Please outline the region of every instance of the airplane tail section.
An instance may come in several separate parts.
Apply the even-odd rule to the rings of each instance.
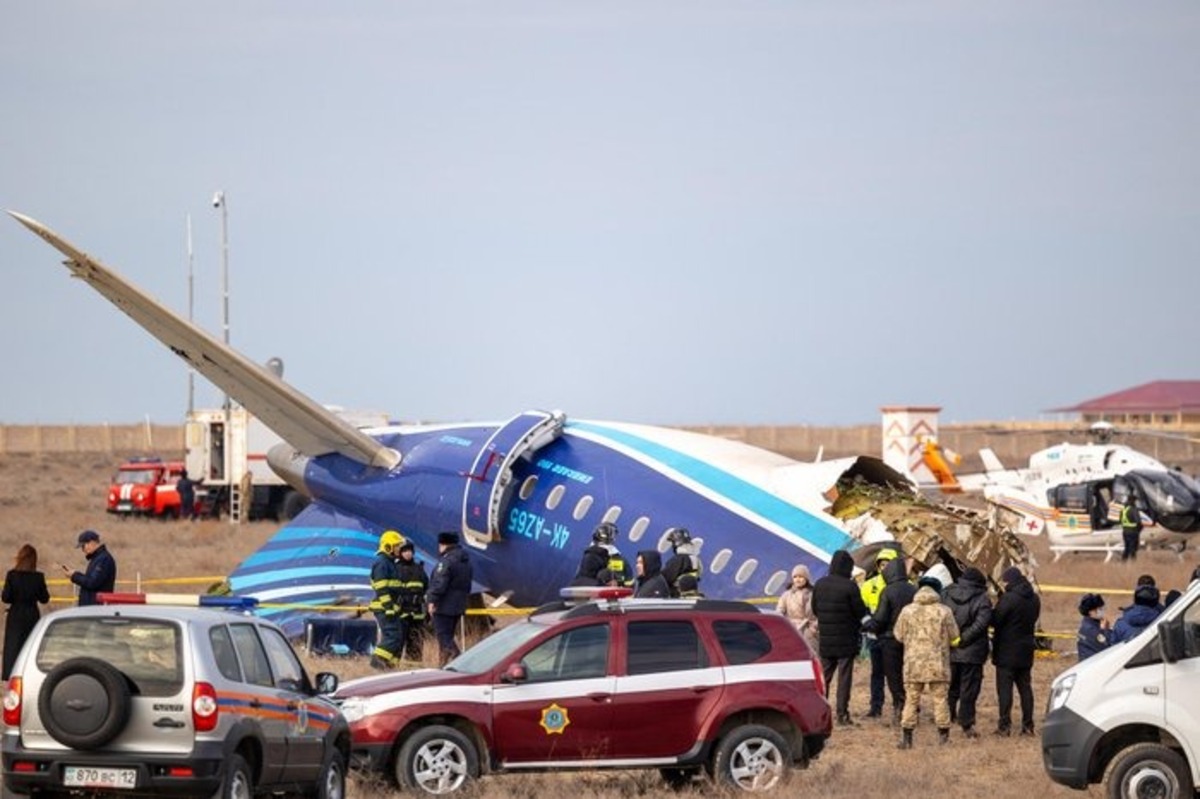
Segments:
[[[391,469],[400,463],[399,453],[358,430],[273,374],[174,313],[38,221],[10,210],[10,215],[67,257],[65,264],[73,273],[106,298],[218,387],[238,399],[240,403],[288,443],[305,454],[313,456],[335,452],[367,465]]]
[[[985,471],[989,473],[998,472],[1005,472],[1006,468],[995,453],[991,448],[984,448],[979,450],[979,454],[985,468]]]
[[[360,518],[341,513],[319,500],[311,504],[250,557],[240,564],[229,577],[230,590],[237,596],[253,596],[259,600],[259,614],[279,624],[290,638],[299,637],[303,632],[305,618],[318,614],[353,615],[352,610],[336,611],[336,607],[365,607],[373,597],[368,578],[382,530],[365,525]]]

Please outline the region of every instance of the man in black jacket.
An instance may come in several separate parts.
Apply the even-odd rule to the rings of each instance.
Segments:
[[[998,705],[998,720],[997,735],[1006,736],[1011,734],[1011,716],[1014,684],[1019,694],[1022,716],[1021,735],[1034,736],[1034,700],[1031,681],[1031,674],[1034,657],[1036,625],[1040,614],[1040,600],[1029,582],[1017,567],[1011,566],[1000,575],[1004,590],[993,611],[991,623],[994,631],[992,660],[996,670],[996,682]]]
[[[460,547],[458,534],[454,532],[442,532],[437,537],[440,560],[433,573],[426,598],[439,648],[439,665],[443,666],[461,653],[455,638],[456,628],[467,607],[473,577],[471,564],[465,551]]]
[[[839,724],[852,726],[849,709],[854,660],[859,651],[861,642],[860,633],[867,611],[859,587],[851,577],[854,563],[849,553],[839,549],[832,557],[829,572],[814,584],[812,603],[820,631],[818,646],[822,669],[826,678],[826,698],[836,671],[838,685],[836,699],[836,717]]]
[[[898,556],[884,565],[885,587],[881,593],[877,607],[866,627],[876,633],[880,643],[885,681],[892,698],[893,707],[892,720],[893,726],[899,726],[906,698],[903,675],[904,645],[894,637],[895,622],[903,608],[912,603],[918,587],[909,582],[904,558]]]
[[[959,637],[950,650],[951,678],[948,693],[949,708],[952,722],[957,721],[967,738],[976,738],[980,734],[974,728],[976,721],[976,705],[982,684],[983,668],[989,653],[988,629],[992,619],[992,608],[984,575],[978,568],[970,567],[963,571],[958,580],[943,593],[942,600],[951,610],[959,630]]]
[[[79,586],[78,606],[99,605],[97,594],[114,591],[117,567],[114,558],[101,541],[98,533],[92,530],[85,530],[79,534],[77,541],[87,560],[86,572],[73,571],[65,565],[59,564],[72,583]]]
[[[423,644],[426,615],[425,598],[429,581],[423,564],[415,558],[415,546],[411,540],[406,540],[399,546],[396,564],[397,578],[399,582],[398,598],[404,657],[415,662],[421,662],[423,657]]]

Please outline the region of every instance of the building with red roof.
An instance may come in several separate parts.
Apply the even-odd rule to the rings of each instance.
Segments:
[[[1073,406],[1050,409],[1054,412],[1079,413],[1084,422],[1106,421],[1130,424],[1151,424],[1165,426],[1180,426],[1200,424],[1200,380],[1160,380],[1081,402]]]

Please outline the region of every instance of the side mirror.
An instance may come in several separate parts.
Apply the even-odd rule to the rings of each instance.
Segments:
[[[501,677],[501,682],[508,683],[520,683],[527,680],[527,672],[523,663],[512,663]]]
[[[337,674],[330,672],[321,672],[316,675],[316,693],[323,695],[333,694],[337,690],[339,683],[339,679]]]
[[[1163,659],[1168,663],[1173,663],[1183,658],[1186,652],[1182,618],[1178,618],[1162,623],[1158,627],[1158,639]]]

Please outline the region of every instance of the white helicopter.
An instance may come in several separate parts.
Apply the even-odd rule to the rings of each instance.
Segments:
[[[1112,443],[1114,436],[1121,433],[1109,422],[1096,422],[1089,428],[1094,440],[1086,444],[1062,443],[1032,454],[1027,469],[1006,469],[991,449],[980,450],[986,473],[960,476],[957,481],[965,490],[981,489],[992,513],[1020,534],[1047,536],[1056,560],[1065,552],[1104,551],[1108,559],[1122,550],[1121,511],[1135,497],[1143,525],[1142,542],[1147,546],[1185,548],[1190,536],[1200,530],[1200,481],[1126,445]],[[1181,437],[1161,432],[1138,432],[1142,434]]]

